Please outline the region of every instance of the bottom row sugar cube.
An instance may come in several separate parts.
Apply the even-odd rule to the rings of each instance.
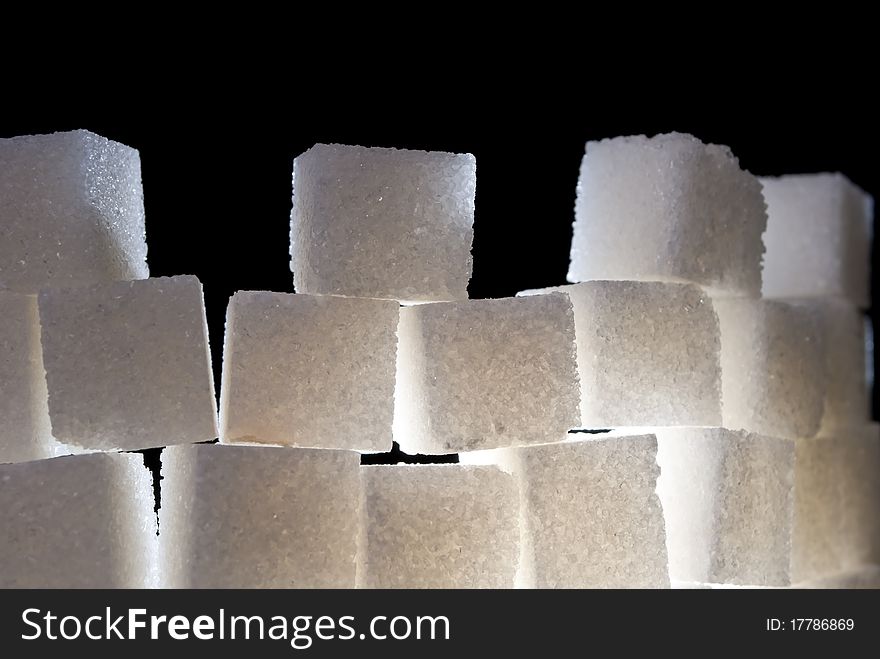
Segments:
[[[713,583],[765,586],[788,586],[791,581],[789,565],[795,476],[795,445],[793,441],[718,428],[677,428],[658,430],[660,476],[658,491],[664,510],[670,577],[674,582]]]
[[[144,465],[142,456],[135,454],[90,454],[0,466],[0,588],[142,588],[155,586],[157,580],[156,543],[156,523],[151,475]]]
[[[656,438],[652,435],[626,437],[605,437],[543,445],[486,451],[460,456],[464,460],[477,463],[497,464],[514,475],[521,489],[523,536],[522,562],[517,578],[517,586],[527,588],[664,588],[669,586],[663,512],[656,491],[658,474]]]
[[[676,583],[764,587],[782,587],[833,578],[880,562],[880,436],[876,426],[855,428],[833,438],[789,440],[717,428],[683,428],[658,431],[661,474],[658,487],[665,514],[671,578]]]
[[[848,514],[844,516],[843,535],[850,539],[850,550],[847,554],[844,565],[848,568],[868,564],[880,565],[880,493],[880,426],[873,423],[855,433],[847,463],[852,468],[845,477],[846,487],[844,491],[844,499]]]
[[[494,467],[461,465],[396,465],[364,467],[364,534],[357,586],[364,588],[513,588],[520,554],[519,497],[517,485],[513,477]]]
[[[159,518],[160,529],[159,562],[163,587],[186,588],[353,588],[355,583],[360,493],[359,456],[356,452],[327,450],[241,447],[217,445],[191,445],[166,448],[162,454],[162,496]]]
[[[877,425],[852,429],[833,438],[798,440],[792,558],[793,582],[806,582],[856,570],[866,565],[880,564],[880,436]]]
[[[794,582],[806,582],[834,574],[843,569],[843,554],[847,541],[841,534],[844,524],[842,515],[846,514],[843,492],[845,486],[847,442],[833,439],[799,440],[796,445],[797,481],[795,500],[791,564]]]

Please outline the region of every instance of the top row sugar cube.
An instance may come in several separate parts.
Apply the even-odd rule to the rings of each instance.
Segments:
[[[109,281],[145,279],[148,274],[140,159],[137,150],[83,130],[0,139],[0,289],[33,294],[42,288],[86,285]]]
[[[617,280],[686,282],[700,285],[716,295],[758,297],[761,293],[762,236],[768,221],[760,181],[742,169],[728,147],[704,143],[687,134],[671,133],[650,138],[643,136],[621,137],[588,142],[580,169],[568,281]]]
[[[476,166],[474,155],[384,148],[318,144],[295,159],[293,170],[293,200],[290,247],[294,286],[297,293],[389,299],[410,303],[467,299],[467,287],[471,275]]]
[[[839,173],[821,173],[760,179],[768,207],[769,219],[764,241],[767,249],[763,274],[763,296],[770,298],[845,298],[861,308],[870,306],[869,276],[870,268],[870,245],[873,221],[873,198]]]

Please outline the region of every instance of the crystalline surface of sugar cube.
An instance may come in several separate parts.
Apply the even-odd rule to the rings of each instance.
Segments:
[[[52,440],[48,414],[46,386],[43,371],[38,312],[35,296],[18,294],[0,291],[0,463],[17,462],[49,457],[49,447]]]
[[[323,294],[392,299],[412,302],[465,299],[471,272],[476,167],[473,155],[383,148],[317,144],[294,160],[290,251],[295,290],[299,293]]]
[[[216,411],[202,289],[197,277],[180,276],[66,289],[44,290],[39,297],[43,358],[47,378],[52,434],[60,441],[86,448],[128,450],[216,439]]]
[[[139,154],[136,150],[83,130],[69,132],[0,139],[0,288],[35,294],[43,287],[60,287],[116,280],[148,278],[143,200]]]
[[[681,281],[699,284],[715,292],[755,297],[761,292],[762,235],[766,226],[766,209],[758,179],[742,169],[728,147],[702,143],[691,135],[672,133],[649,138],[644,136],[620,137],[587,143],[579,175],[568,282],[611,279]]]
[[[855,429],[832,438],[799,440],[797,444],[795,519],[792,543],[792,569],[794,582],[805,582],[824,578],[880,562],[880,454],[880,442],[874,425],[867,428]]]
[[[366,588],[513,588],[520,550],[519,495],[516,482],[513,477],[492,466],[440,465],[381,465],[362,467],[364,494],[364,530],[358,572],[358,586]]]
[[[794,494],[795,447],[793,441],[716,428],[671,428],[658,430],[660,477],[658,487],[665,517],[670,576],[674,581],[765,586],[788,586],[791,580],[789,564]]]
[[[570,301],[565,294],[555,293],[540,296],[430,304],[401,309],[395,400],[394,437],[405,452],[437,454],[564,440],[568,430],[580,424],[574,321]]]
[[[861,313],[850,303],[841,299],[826,298],[798,302],[802,306],[814,310],[818,317],[823,335],[823,343],[826,360],[826,388],[824,408],[819,436],[833,436],[842,430],[862,427],[868,422],[870,414],[867,403],[865,372],[865,346],[864,321]]]
[[[194,588],[353,588],[355,583],[360,501],[359,454],[347,451],[213,445],[191,445],[166,448],[162,454],[162,497],[159,515],[161,583],[163,587]]]
[[[399,305],[395,301],[261,292],[238,292],[232,298],[227,313],[227,327],[221,395],[221,441],[226,442],[254,442],[310,447],[386,451],[391,449]]]
[[[463,461],[496,464],[516,477],[520,485],[523,532],[521,567],[517,575],[517,587],[534,588],[664,588],[669,586],[664,522],[660,501],[655,491],[659,471],[656,460],[657,444],[654,435],[637,436],[603,436],[597,439],[484,451],[461,455]]]
[[[838,172],[807,175],[793,175],[776,178],[762,178],[763,192],[768,208],[767,230],[764,236],[766,251],[763,274],[763,296],[770,298],[816,297],[839,297],[847,299],[862,308],[869,306],[869,258],[873,219],[873,199]]]
[[[774,301],[724,298],[712,300],[720,321],[721,333],[722,403],[723,427],[741,429],[774,437],[805,438],[814,436],[819,430],[823,412],[826,387],[826,359],[821,320],[817,310]]]
[[[865,427],[840,436],[849,438],[845,454],[842,481],[844,485],[842,493],[843,508],[841,536],[846,540],[843,562],[844,568],[849,569],[869,564],[880,564],[880,507],[877,503],[880,499],[880,427],[874,422]]]
[[[842,546],[846,541],[839,533],[842,523],[843,503],[841,478],[844,472],[846,445],[836,439],[808,439],[797,441],[794,516],[791,557],[792,580],[796,583],[819,578],[839,572],[843,565]]]
[[[65,457],[10,465],[0,465],[0,582],[0,588],[141,588],[153,586],[156,540],[156,522],[151,474],[144,466],[142,456],[135,454],[95,454]]]
[[[588,428],[617,428],[626,426],[721,425],[720,331],[711,300],[697,286],[656,282],[594,281],[580,284],[524,292],[519,295],[530,295],[556,291],[567,293],[572,301],[576,328],[578,368],[580,377],[582,426]]]
[[[13,463],[83,453],[84,449],[60,443],[52,437],[48,408],[48,397],[41,350],[39,316],[36,296],[0,291],[0,463]]]

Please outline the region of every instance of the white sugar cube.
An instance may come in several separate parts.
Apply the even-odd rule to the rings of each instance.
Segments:
[[[862,427],[867,424],[870,414],[867,402],[865,362],[865,328],[862,314],[849,302],[839,299],[826,298],[798,301],[802,306],[814,310],[818,317],[822,329],[826,363],[826,389],[822,420],[818,435],[831,437],[842,430]]]
[[[874,422],[866,427],[841,436],[849,439],[844,462],[844,472],[841,478],[844,485],[842,495],[844,501],[841,534],[846,543],[843,561],[844,568],[849,569],[869,564],[880,564],[880,485],[880,426]]]
[[[696,283],[718,293],[757,297],[761,290],[762,235],[766,226],[766,210],[758,179],[742,169],[728,147],[703,143],[690,135],[674,133],[648,138],[644,136],[620,137],[587,143],[579,176],[568,282],[595,280],[653,280]]]
[[[568,295],[557,293],[541,296],[428,304],[401,309],[395,403],[394,438],[407,453],[438,454],[564,440],[568,429],[579,426],[579,397],[573,313]]]
[[[64,457],[10,465],[0,465],[0,572],[0,588],[141,588],[155,586],[156,530],[152,477],[138,454],[96,454]]]
[[[191,445],[166,448],[162,451],[159,561],[162,587],[182,588],[353,588],[355,583],[360,501],[359,454],[346,451],[212,445]]]
[[[791,580],[789,561],[791,543],[795,456],[794,441],[716,428],[669,428],[658,431],[659,448],[658,456],[661,472],[658,488],[666,522],[670,576],[674,581],[765,586],[788,586]]]
[[[513,588],[520,548],[519,493],[514,478],[492,466],[438,465],[382,465],[363,467],[364,507],[364,530],[358,572],[358,586],[364,588]]]
[[[841,534],[844,499],[843,494],[847,444],[836,439],[797,440],[795,501],[791,564],[793,582],[803,582],[835,574],[843,569],[843,550],[847,541]]]
[[[812,437],[818,432],[822,418],[826,388],[826,358],[821,319],[814,309],[773,301],[744,299],[716,298],[713,302],[720,321],[721,333],[722,399],[723,426],[776,437],[799,438]]]
[[[873,218],[873,199],[841,174],[824,173],[808,175],[793,175],[776,178],[762,178],[763,192],[768,208],[767,230],[764,236],[766,251],[763,274],[763,295],[769,298],[818,297],[842,297],[861,307],[869,307],[869,260]]]
[[[599,435],[594,439],[462,454],[462,459],[469,462],[497,464],[517,477],[522,493],[523,543],[521,566],[517,576],[517,585],[526,588],[666,588],[669,582],[663,513],[655,490],[659,471],[656,460],[657,444],[654,435],[620,437]]]
[[[0,291],[0,463],[13,463],[90,452],[82,448],[61,443],[52,436],[48,408],[48,395],[40,342],[40,329],[37,296]]]
[[[625,426],[721,425],[720,331],[711,300],[697,286],[656,282],[594,281],[585,283],[520,293],[526,295],[557,291],[569,294],[573,306],[577,340],[577,353],[581,390],[582,426],[588,428],[617,428]]]
[[[294,160],[290,251],[295,290],[299,293],[324,294],[392,299],[412,302],[465,299],[471,272],[476,167],[473,155],[383,148],[317,144]]]
[[[50,416],[53,435],[60,441],[86,448],[128,450],[216,439],[216,413],[202,287],[193,275],[125,282],[118,282],[71,289],[45,289],[39,297],[43,358],[48,386]]]
[[[221,442],[253,442],[308,447],[386,451],[391,449],[399,305],[395,301],[261,292],[236,292],[228,308],[221,397]]]
[[[819,579],[874,563],[880,563],[880,442],[875,425],[843,433],[833,438],[801,440],[797,442],[796,496],[792,548],[792,572],[795,581],[802,582]]]
[[[36,294],[41,288],[85,284],[116,280],[148,278],[143,200],[139,154],[134,149],[83,130],[68,132],[0,139],[0,288]]]
[[[47,397],[40,345],[39,321],[36,297],[0,291],[0,463],[27,461],[50,457],[52,440],[47,404]]]

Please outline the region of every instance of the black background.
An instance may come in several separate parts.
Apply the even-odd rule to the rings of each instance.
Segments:
[[[578,169],[586,141],[610,136],[678,131],[690,132],[704,141],[730,145],[743,167],[759,176],[839,170],[872,195],[878,191],[877,130],[868,105],[828,89],[805,95],[753,103],[747,99],[699,94],[679,101],[676,109],[647,94],[579,101],[563,93],[535,99],[525,95],[504,103],[467,103],[435,107],[415,99],[385,106],[357,105],[362,99],[345,99],[325,107],[214,105],[176,106],[173,112],[149,112],[143,107],[113,113],[84,111],[0,122],[0,137],[84,128],[138,149],[141,155],[150,275],[196,274],[204,285],[216,387],[219,392],[225,312],[229,297],[237,290],[293,291],[288,252],[292,160],[316,142],[385,146],[473,153],[478,161],[473,276],[468,291],[473,298],[510,296],[523,289],[565,283]],[[392,454],[365,458],[370,461],[396,461],[404,457],[395,450]]]

